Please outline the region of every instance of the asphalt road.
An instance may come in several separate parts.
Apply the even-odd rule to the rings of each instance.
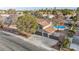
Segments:
[[[6,34],[2,32],[0,32],[0,51],[26,51],[31,50],[26,47],[18,43],[17,44],[17,40],[19,42],[21,42],[20,38],[19,38],[12,36]],[[15,42],[15,40],[16,40],[16,41]]]
[[[42,48],[39,46],[33,45],[33,44],[29,42],[24,40],[21,38],[16,37],[8,34],[1,31],[0,32],[0,51],[50,51],[44,48]]]

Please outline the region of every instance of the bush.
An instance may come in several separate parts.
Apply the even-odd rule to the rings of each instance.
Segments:
[[[69,48],[70,43],[69,39],[65,39],[62,44],[62,48]]]

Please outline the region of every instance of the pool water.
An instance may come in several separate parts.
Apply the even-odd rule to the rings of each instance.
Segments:
[[[66,27],[64,26],[53,26],[58,29],[60,28],[63,29]]]

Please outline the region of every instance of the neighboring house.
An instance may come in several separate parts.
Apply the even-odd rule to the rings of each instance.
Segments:
[[[51,19],[56,16],[53,16],[55,15],[50,14],[49,13],[48,18]]]
[[[6,14],[0,14],[3,25],[5,22],[8,22],[7,19],[10,15]]]
[[[50,14],[45,14],[41,15],[43,16],[43,18],[53,19],[51,18],[56,17],[54,15]]]
[[[8,17],[6,17],[5,21],[4,19],[4,24],[9,25],[12,23],[12,20],[10,16]]]
[[[71,26],[73,23],[72,18],[71,20],[69,15],[68,17],[65,18],[64,23],[66,25]]]
[[[42,17],[46,19],[48,18],[48,15],[47,14],[43,14]]]
[[[8,25],[14,25],[17,19],[17,15],[15,14],[0,14],[1,18],[0,16],[1,19],[0,20],[2,20],[2,22],[5,26],[5,24]]]
[[[65,15],[66,18],[68,18],[72,17],[72,15]]]
[[[9,18],[12,20],[12,25],[16,25],[15,24],[17,20],[19,15],[15,14],[10,14]]]
[[[44,17],[45,17],[48,15],[46,14],[41,15]]]

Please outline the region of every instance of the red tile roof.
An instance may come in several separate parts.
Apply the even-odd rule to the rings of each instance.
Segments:
[[[57,30],[53,29],[55,28],[49,27],[43,30],[47,31],[45,32],[52,33],[56,31]]]
[[[49,25],[50,23],[50,21],[45,19],[37,19],[37,23],[44,27],[45,26]],[[52,33],[56,31],[55,29],[50,26],[51,27],[49,27],[45,29],[42,29],[48,33]]]
[[[49,25],[50,23],[50,21],[49,20],[41,19],[37,19],[37,23],[44,27],[45,26]]]

